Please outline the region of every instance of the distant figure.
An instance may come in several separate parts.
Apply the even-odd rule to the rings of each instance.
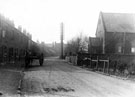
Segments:
[[[33,62],[33,58],[31,57],[33,57],[31,52],[29,52],[29,63],[31,66]]]
[[[29,53],[30,52],[26,51],[25,58],[25,68],[29,68],[28,67],[30,63]]]
[[[39,62],[41,67],[42,66],[44,61],[44,56],[42,52],[39,57]]]

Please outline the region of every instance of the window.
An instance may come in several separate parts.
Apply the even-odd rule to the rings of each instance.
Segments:
[[[118,52],[121,53],[122,51],[122,47],[120,46],[118,46]]]
[[[132,47],[131,49],[131,53],[135,53],[135,47]]]

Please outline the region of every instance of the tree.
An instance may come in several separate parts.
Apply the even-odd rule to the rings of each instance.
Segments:
[[[87,52],[88,48],[88,37],[87,36],[83,36],[81,33],[80,35],[74,38],[67,42],[67,45],[65,49],[65,53],[67,53],[70,54],[68,53],[77,54],[79,52]]]

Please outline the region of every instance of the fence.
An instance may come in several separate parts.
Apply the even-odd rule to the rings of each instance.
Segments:
[[[121,75],[128,76],[126,75],[131,75],[135,74],[135,55],[124,55],[120,54],[122,55],[118,54],[95,54],[93,55],[81,53],[81,54],[76,55],[78,56],[70,56],[66,57],[66,59],[67,61],[79,66],[84,66],[89,68],[90,69],[103,72],[109,74]]]
[[[75,65],[77,65],[77,56],[66,56],[66,58],[65,58],[67,62],[69,62]]]

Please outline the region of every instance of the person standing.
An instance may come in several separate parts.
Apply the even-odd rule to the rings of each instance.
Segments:
[[[39,57],[39,62],[41,67],[42,66],[44,61],[44,54],[42,52]]]
[[[25,68],[29,68],[28,67],[30,63],[29,57],[29,53],[30,52],[26,51],[25,58]]]

